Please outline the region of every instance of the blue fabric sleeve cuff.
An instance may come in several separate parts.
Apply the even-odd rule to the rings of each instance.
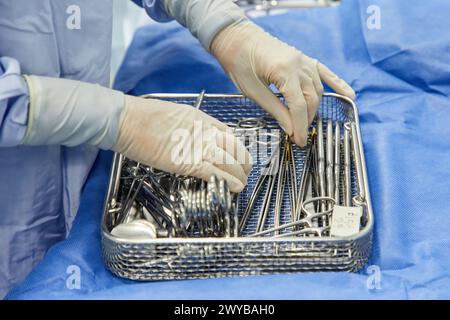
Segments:
[[[147,13],[150,17],[156,21],[161,22],[166,22],[174,20],[172,19],[174,18],[170,17],[166,11],[164,4],[164,0],[137,0],[142,2],[142,5],[145,9]]]
[[[21,75],[21,71],[19,63],[14,59],[7,57],[0,57],[0,147],[7,147],[19,145],[25,134],[27,129],[29,102],[29,96],[27,84]]]
[[[230,25],[234,23],[247,20],[245,16],[226,11],[224,12],[218,12],[205,19],[203,26],[199,30],[197,38],[205,49],[208,51],[210,51],[211,44],[217,34],[224,29]]]
[[[237,22],[247,20],[246,16],[243,10],[233,2],[229,0],[165,0],[165,6],[167,14],[175,18],[181,24],[187,27],[192,34],[198,39],[204,48],[208,51],[214,38],[221,30],[230,25]]]

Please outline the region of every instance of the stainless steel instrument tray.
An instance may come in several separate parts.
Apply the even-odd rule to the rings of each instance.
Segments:
[[[323,119],[343,122],[352,121],[356,124],[362,169],[359,175],[362,179],[362,185],[358,185],[357,173],[353,162],[351,167],[352,179],[352,197],[356,194],[358,188],[363,190],[365,195],[365,204],[359,233],[351,237],[319,237],[313,236],[276,238],[271,236],[261,237],[244,237],[230,238],[160,238],[144,240],[133,240],[115,237],[110,232],[113,226],[111,217],[119,208],[120,204],[113,199],[112,194],[120,192],[120,180],[113,177],[120,177],[122,157],[115,153],[102,221],[102,247],[105,264],[115,274],[121,277],[137,280],[157,280],[203,278],[311,271],[342,271],[355,272],[362,268],[370,257],[373,226],[373,216],[357,109],[352,100],[336,94],[326,93],[323,97],[318,113]],[[225,122],[235,122],[243,118],[264,117],[270,125],[277,125],[273,118],[249,99],[241,95],[231,94],[205,94],[201,110]],[[199,94],[152,94],[144,97],[168,100],[174,102],[194,105]],[[256,162],[248,181],[248,185],[240,195],[241,204],[239,211],[240,216],[257,180],[262,163]],[[294,147],[297,172],[301,172],[306,156],[305,148]],[[249,220],[246,232],[250,232],[255,226],[260,203],[257,203]],[[282,221],[288,221],[290,216],[289,201],[284,201],[282,212]],[[273,226],[273,207],[270,211],[269,224]],[[285,199],[289,190],[285,190]]]

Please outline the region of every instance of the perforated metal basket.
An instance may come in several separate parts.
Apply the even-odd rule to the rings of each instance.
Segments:
[[[373,217],[358,117],[356,106],[352,101],[339,95],[327,93],[323,97],[318,113],[325,120],[329,119],[342,122],[351,121],[356,122],[359,145],[361,152],[363,185],[358,186],[354,164],[352,164],[352,194],[356,194],[358,188],[362,188],[366,196],[362,219],[359,233],[351,237],[320,237],[316,236],[275,238],[271,236],[261,237],[245,237],[254,231],[262,199],[258,201],[241,237],[233,238],[160,238],[144,240],[133,240],[115,237],[110,232],[113,227],[112,216],[121,208],[113,196],[120,192],[121,161],[122,157],[116,154],[113,162],[110,181],[104,209],[102,225],[102,241],[104,260],[108,268],[116,275],[134,280],[150,280],[204,278],[309,271],[344,271],[355,272],[366,264],[370,255],[373,225]],[[272,117],[250,100],[240,95],[205,94],[201,110],[224,122],[235,122],[243,118],[264,117],[270,125],[277,126]],[[240,195],[240,202],[239,215],[241,216],[261,170],[262,164],[259,160],[255,164],[248,181],[248,185]],[[161,94],[145,96],[193,105],[196,101],[198,94]],[[294,147],[297,171],[301,173],[306,155],[306,149]],[[290,222],[291,211],[289,201],[283,201],[281,221]],[[266,229],[273,226],[273,203],[270,208]],[[289,196],[286,187],[284,196],[286,200]]]

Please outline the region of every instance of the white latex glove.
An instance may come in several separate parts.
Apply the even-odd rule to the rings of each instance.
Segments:
[[[119,152],[132,159],[162,170],[196,177],[208,180],[214,174],[227,180],[232,191],[237,192],[242,190],[246,183],[251,167],[251,157],[243,145],[229,131],[225,124],[192,107],[168,102],[127,96],[120,92],[96,85],[72,80],[34,76],[25,76],[30,98],[27,132],[22,142],[25,145],[47,145],[51,144],[71,146],[90,144],[103,149],[111,149]],[[182,157],[176,156],[183,150],[192,152],[185,152]]]
[[[55,145],[76,146],[82,144],[90,144],[103,149],[110,149],[117,139],[120,116],[124,108],[124,94],[101,86],[79,81],[58,78],[24,75],[28,88],[30,100],[28,115],[27,131],[21,143],[27,145]]]
[[[308,128],[312,121],[319,105],[323,90],[322,80],[338,93],[354,99],[355,93],[351,87],[321,63],[273,37],[251,22],[245,21],[230,25],[219,33],[214,39],[211,46],[211,52],[219,61],[234,83],[244,94],[252,99],[276,118],[287,134],[293,137],[296,144],[302,146],[306,145]],[[287,109],[269,88],[269,84],[274,84],[285,98],[288,107]]]
[[[251,169],[251,156],[239,140],[233,136],[229,128],[224,124],[203,112],[187,105],[182,105],[164,101],[126,96],[125,112],[122,116],[122,122],[117,143],[113,149],[135,160],[165,171],[197,177],[207,181],[212,175],[225,179],[228,183],[231,191],[240,193],[246,184],[248,175]],[[194,152],[181,152],[185,150]]]

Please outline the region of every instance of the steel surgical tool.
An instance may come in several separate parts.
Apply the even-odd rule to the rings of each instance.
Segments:
[[[258,199],[266,183],[267,186],[257,224],[257,230],[263,228],[267,216],[275,182],[276,180],[276,175],[279,169],[279,148],[280,142],[278,141],[274,147],[271,155],[265,165],[261,169],[261,171],[243,214],[239,224],[239,234],[242,234]]]
[[[175,211],[179,216],[181,223],[181,229],[191,236],[209,237],[216,236],[221,236],[230,237],[232,233],[231,231],[232,227],[231,216],[234,210],[232,203],[232,195],[225,181],[214,176],[207,183],[195,179],[184,185],[181,189],[177,191],[177,202],[175,207]]]
[[[334,197],[334,189],[335,185],[334,180],[334,146],[333,127],[333,123],[330,119],[327,122],[327,136],[326,141],[327,145],[326,152],[326,172],[327,194],[328,197]]]
[[[131,171],[133,171],[133,179],[129,188],[128,193],[125,199],[122,203],[123,203],[122,209],[119,214],[115,223],[120,224],[129,222],[130,216],[133,213],[132,206],[143,184],[146,174],[139,176],[138,174],[140,170],[140,163],[138,163],[134,168],[130,168]]]
[[[128,173],[125,179],[132,179],[131,183],[123,185],[127,192],[123,205],[115,222],[115,226],[126,224],[139,219],[143,219],[154,225],[158,236],[169,237],[185,236],[189,235],[195,237],[223,236],[228,237],[232,236],[235,222],[234,218],[236,205],[232,203],[232,195],[225,180],[212,176],[208,183],[195,178],[182,177],[164,172],[156,171],[151,168],[135,162],[130,166],[131,159],[123,165]],[[122,227],[116,230],[132,230],[136,228],[144,228],[141,223],[136,227],[132,224],[128,227]]]
[[[233,133],[244,145],[250,152],[255,151],[258,145],[266,145],[270,143],[266,141],[261,141],[262,138],[274,137],[274,135],[270,133],[264,131],[263,129],[278,129],[277,127],[268,125],[265,119],[261,117],[255,117],[251,118],[242,118],[236,121],[227,122],[227,125],[233,129]]]
[[[351,154],[350,135],[350,128],[349,123],[345,123],[344,126],[344,182],[343,187],[344,199],[343,206],[350,206],[352,202],[351,195],[351,158],[350,152]]]
[[[316,160],[318,164],[317,166],[318,172],[317,171],[318,179],[318,197],[325,197],[327,194],[326,182],[325,163],[325,155],[324,138],[323,123],[321,118],[317,118],[317,123],[318,132],[317,139],[317,156]],[[319,206],[321,211],[325,211],[325,205],[321,202],[319,202]]]
[[[355,167],[356,172],[357,184],[358,195],[353,198],[353,205],[363,205],[365,201],[365,192],[363,187],[364,185],[363,169],[361,157],[360,152],[361,152],[358,133],[356,125],[353,121],[350,125],[353,156]]]
[[[255,150],[255,147],[259,145],[263,145],[267,146],[272,143],[272,154],[265,166],[261,170],[260,175],[245,208],[237,229],[239,236],[243,233],[246,227],[248,221],[263,189],[266,179],[268,187],[265,194],[261,211],[258,221],[258,225],[264,225],[265,218],[269,209],[270,200],[273,189],[275,171],[278,170],[278,163],[275,164],[274,159],[278,161],[279,135],[260,131],[263,129],[270,128],[277,129],[278,133],[278,127],[268,125],[264,118],[258,117],[260,118],[245,118],[238,120],[236,124],[232,123],[229,123],[230,126],[234,127],[234,131],[237,136],[243,138],[246,148]],[[276,140],[273,144],[273,139],[270,141],[261,141],[262,138],[267,138],[270,137]],[[240,200],[237,198],[236,203]],[[234,232],[236,237],[236,232]]]
[[[272,157],[268,168],[266,174],[269,180],[268,185],[261,210],[258,217],[258,221],[255,233],[259,233],[263,230],[268,214],[270,204],[270,200],[274,191],[275,181],[277,181],[277,186],[275,194],[274,215],[274,224],[276,229],[280,224],[283,204],[283,199],[285,187],[288,188],[291,210],[291,221],[295,220],[297,198],[297,182],[294,156],[292,142],[291,144],[289,136],[284,135],[283,149],[280,156],[276,157],[277,156]],[[276,170],[278,174],[276,180],[275,178]],[[274,233],[279,233],[277,228]],[[288,184],[286,184],[286,180],[288,180]]]
[[[301,212],[300,208],[302,203],[305,199],[308,186],[308,182],[311,177],[311,165],[313,161],[313,142],[315,139],[316,133],[315,128],[312,128],[312,133],[310,134],[309,141],[307,146],[307,150],[300,180],[300,184],[298,187],[298,192],[296,200],[295,212],[295,216],[294,221],[296,221],[300,219]]]
[[[246,12],[257,11],[265,11],[268,15],[272,10],[289,9],[299,9],[312,8],[334,6],[340,4],[340,0],[269,0],[232,0],[245,9]]]
[[[288,148],[287,154],[288,158],[287,174],[287,178],[289,178],[290,187],[289,190],[291,209],[291,221],[295,221],[296,215],[295,217],[297,202],[298,187],[296,167],[294,153],[294,147],[287,138],[286,144],[286,148]]]
[[[334,188],[336,205],[340,205],[340,182],[341,154],[341,147],[340,130],[340,126],[339,122],[336,121],[335,130],[335,138],[334,136],[335,142],[334,140],[335,146],[335,151],[334,156],[335,154],[334,165],[334,180],[335,184]]]
[[[324,236],[328,232],[330,227],[325,225],[320,227],[316,225],[314,221],[318,219],[322,219],[326,216],[330,214],[335,203],[335,199],[328,197],[319,197],[313,198],[307,200],[302,203],[301,208],[302,211],[305,215],[305,217],[299,220],[285,224],[276,226],[253,234],[250,236],[253,237],[266,235],[274,232],[274,237],[285,237],[303,235],[314,235],[320,237]],[[326,206],[330,208],[324,211],[311,213],[311,212],[305,208],[309,204],[317,201],[321,202],[325,202]],[[286,232],[280,234],[280,230],[289,229],[295,230],[294,227],[303,227],[299,230]]]
[[[282,204],[285,186],[285,181],[287,174],[287,161],[289,150],[288,144],[290,144],[288,135],[284,135],[285,139],[284,145],[284,149],[281,154],[280,166],[278,172],[277,181],[276,196],[275,200],[274,217],[274,225],[276,229],[279,226],[281,217]],[[278,230],[275,232],[278,233]]]

